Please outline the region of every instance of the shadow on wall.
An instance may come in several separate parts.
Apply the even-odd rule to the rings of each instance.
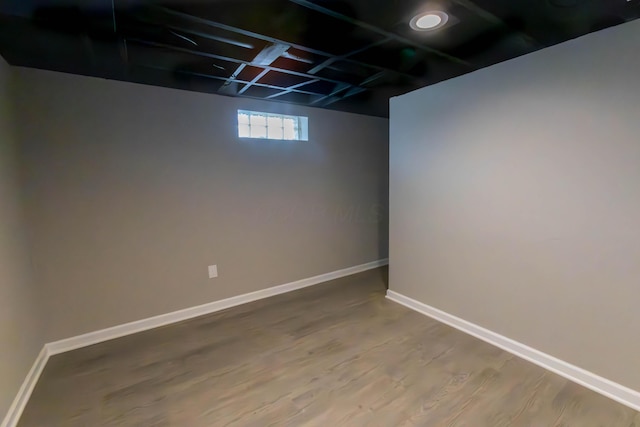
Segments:
[[[384,155],[379,157],[378,170],[383,172],[379,174],[378,193],[378,200],[381,208],[380,211],[380,216],[378,223],[378,259],[383,259],[388,258],[389,254],[389,143],[387,142]]]
[[[376,270],[379,272],[381,279],[385,286],[385,289],[389,289],[388,272],[388,266],[384,266]]]

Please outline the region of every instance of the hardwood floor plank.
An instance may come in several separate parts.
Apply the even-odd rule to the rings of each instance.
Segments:
[[[521,426],[640,427],[640,414],[501,350],[385,299],[386,269],[378,269],[235,308],[91,346],[52,357],[36,387],[18,427],[65,426],[155,426],[160,427],[263,426],[449,426],[492,427]]]

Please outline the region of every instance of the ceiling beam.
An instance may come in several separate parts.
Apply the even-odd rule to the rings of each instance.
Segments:
[[[172,45],[135,38],[129,38],[129,42],[135,42],[144,45],[162,48],[179,52],[186,53],[198,56],[206,57],[239,64],[252,65],[250,61],[243,60],[191,49],[176,46]],[[320,80],[336,83],[352,85],[338,80],[324,77],[316,76],[305,73],[265,65],[260,67],[268,70],[301,77],[312,79],[316,78]]]
[[[237,94],[240,95],[242,94],[254,84],[257,82],[269,72],[269,70],[265,69],[264,70],[260,72],[257,76],[247,83],[239,90]]]
[[[300,57],[300,56],[295,55],[288,52],[284,52],[282,55],[282,57],[293,60],[305,63],[312,64],[313,64],[313,61],[309,59]]]
[[[226,77],[217,76],[186,70],[174,69],[152,65],[137,63],[133,63],[132,66],[152,69],[161,71],[170,72],[215,80],[219,80],[226,81]],[[273,85],[261,83],[254,83],[253,85],[255,86],[278,90],[289,93],[291,92],[321,97],[325,95],[323,94],[311,91],[307,91],[296,88]],[[250,83],[248,81],[240,80],[235,81],[240,84]],[[268,97],[259,99],[265,99],[275,97],[272,95]],[[306,85],[312,82],[304,82]],[[251,98],[257,98],[256,96]]]
[[[246,64],[242,63],[236,69],[226,80],[224,84],[217,90],[220,92],[230,94],[237,94],[237,79],[239,75],[246,66]]]
[[[311,74],[315,74],[324,68],[330,65],[334,62],[339,60],[343,60],[351,56],[355,55],[371,48],[385,43],[391,40],[390,38],[386,38],[367,45],[359,49],[357,49],[346,54],[329,58],[322,63],[316,66],[307,72]]]
[[[207,19],[181,12],[158,5],[150,5],[156,9],[159,10],[168,15],[180,18],[192,22],[203,24],[211,27],[220,29],[271,43],[278,44],[287,44],[297,49],[324,56],[332,56],[330,54],[293,43],[288,42],[272,37],[246,30]]]
[[[334,97],[324,102],[322,106],[325,107],[336,102],[365,91],[365,89],[358,87],[354,87],[348,91],[341,97]]]
[[[248,49],[255,49],[254,45],[229,38],[215,35],[191,29],[185,26],[180,25],[159,23],[145,16],[140,16],[136,14],[131,15],[137,20],[146,24],[164,27],[165,28],[183,33],[187,33],[193,35],[203,38],[212,40],[231,45]]]
[[[315,79],[311,80],[287,87],[286,90],[266,97],[266,99],[272,99],[289,93],[294,92],[294,90],[306,85],[320,81],[319,79]]]
[[[338,57],[331,57],[309,70],[309,74],[315,74],[324,68],[330,65],[334,62],[338,60]]]
[[[159,67],[150,65],[138,64],[134,64],[135,66],[157,70],[164,71],[170,71],[175,72],[180,74],[191,75],[198,77],[209,78],[217,80],[224,80],[224,77],[212,76],[204,74],[182,70],[173,70],[163,67]],[[296,89],[290,91],[293,92],[303,94],[311,96],[321,97],[322,95],[313,92],[309,92],[301,90]],[[292,103],[300,105],[309,105],[308,103],[296,101],[294,100],[280,101],[277,99],[273,99],[274,102],[281,102]],[[285,88],[264,84],[256,83],[253,85],[274,89],[285,89]],[[243,95],[243,97],[248,98],[262,100],[267,98],[253,96],[249,95]],[[240,83],[248,83],[245,81],[240,81]]]
[[[436,49],[431,48],[419,43],[382,29],[372,25],[347,16],[329,9],[307,0],[288,0],[294,3],[315,11],[349,23],[353,25],[384,36],[388,38],[392,39],[411,46],[415,48],[434,55],[448,60],[455,63],[469,67],[472,67],[470,63],[459,58],[447,54]]]
[[[329,58],[337,58],[333,54],[320,50],[282,40],[272,37],[249,31],[207,19],[188,14],[157,5],[149,5],[154,8],[168,15],[180,18],[190,22],[198,23],[260,40],[272,43],[277,43],[288,44],[290,47],[313,54]],[[417,84],[422,85],[425,81],[413,75],[381,66],[346,57],[340,60],[356,65],[371,68],[380,71],[386,71],[411,79]],[[354,51],[348,55],[352,55],[358,51]],[[156,25],[163,25],[159,23]]]
[[[369,77],[363,81],[360,85],[361,86],[366,86],[386,76],[387,74],[386,72],[382,71],[378,73]]]
[[[383,72],[380,72],[364,80],[360,85],[352,87],[345,93],[339,97],[333,97],[325,101],[322,106],[325,107],[331,104],[349,97],[360,93],[366,90],[365,86],[370,83],[374,81],[378,80],[387,74]]]
[[[181,26],[165,25],[165,27],[175,31],[186,33],[207,39],[247,49],[253,49],[256,47],[251,44],[242,42],[228,38],[213,35],[194,30],[187,29]]]
[[[349,88],[350,87],[349,85],[341,84],[336,84],[335,88],[328,94],[312,102],[311,101],[311,105],[317,104],[322,102],[333,97],[342,91]],[[367,90],[365,89],[363,88],[363,90]]]
[[[289,49],[289,45],[281,43],[275,43],[267,46],[262,49],[256,56],[252,61],[252,65],[260,65],[258,66],[270,65]]]
[[[344,94],[343,97],[344,98],[355,95],[364,91],[364,89],[359,87],[355,87],[351,89]]]
[[[284,44],[270,44],[262,49],[254,58],[251,62],[251,65],[261,66],[266,66],[270,65],[285,52],[286,52],[289,46]],[[256,76],[256,77],[246,84],[239,90],[237,91],[237,95],[244,93],[248,88],[269,72],[269,70],[265,69]],[[235,79],[241,70],[237,70],[229,79]]]

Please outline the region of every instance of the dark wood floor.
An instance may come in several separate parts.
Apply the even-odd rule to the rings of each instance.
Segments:
[[[19,427],[48,426],[260,426],[471,426],[519,426],[640,427],[640,414],[496,348],[384,299],[386,271],[379,269],[173,325],[58,355],[51,358],[20,421]]]

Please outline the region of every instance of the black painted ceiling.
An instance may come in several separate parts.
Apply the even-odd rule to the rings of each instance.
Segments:
[[[170,1],[95,0],[0,0],[0,54],[11,64],[226,95],[260,98],[386,117],[390,97],[601,29],[637,18],[640,14],[640,0],[228,0]],[[416,12],[427,10],[445,10],[451,17],[443,28],[431,32],[417,32],[410,29],[409,22]]]

